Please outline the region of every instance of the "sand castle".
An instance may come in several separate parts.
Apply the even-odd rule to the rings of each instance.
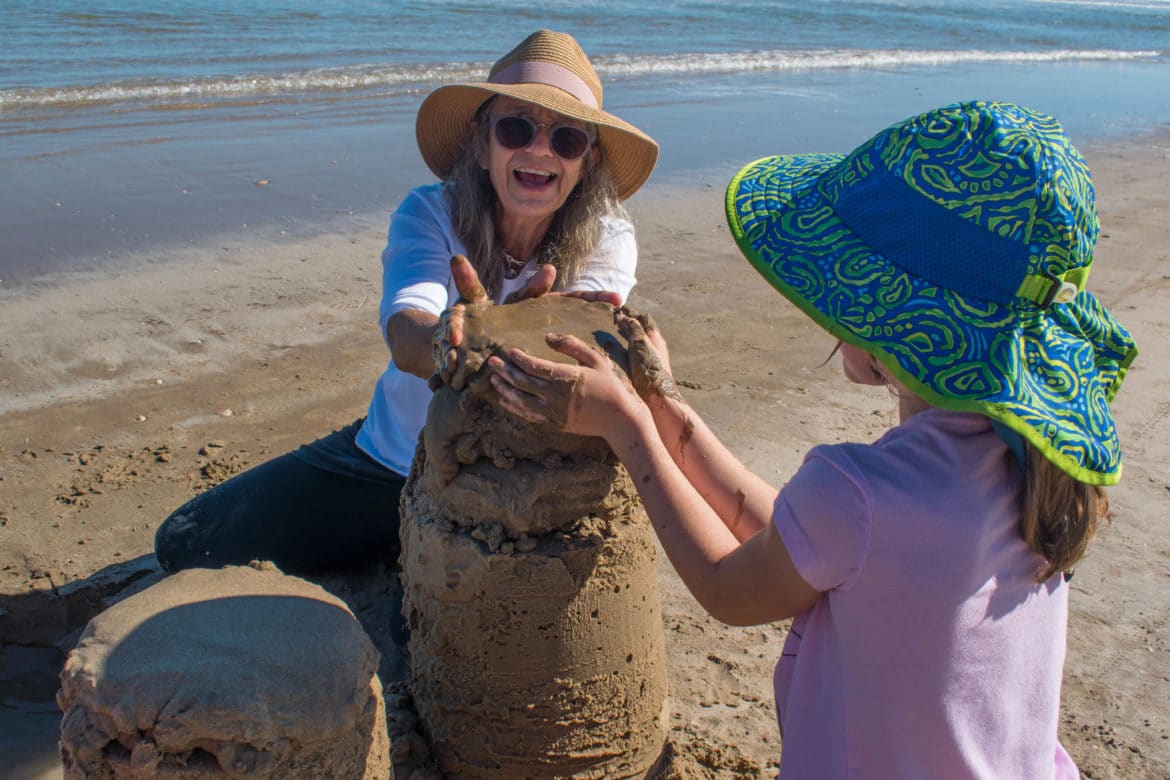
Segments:
[[[522,422],[499,409],[482,363],[499,346],[518,346],[547,358],[567,360],[543,344],[546,331],[572,332],[598,344],[621,343],[614,331],[612,306],[569,298],[548,298],[469,312],[465,326],[469,353],[465,386],[437,389],[402,500],[404,614],[411,633],[409,684],[393,683],[385,699],[377,673],[379,655],[347,606],[315,584],[283,574],[270,564],[179,572],[118,603],[91,620],[61,673],[61,755],[69,778],[277,777],[430,780],[434,778],[648,778],[660,774],[670,718],[654,538],[632,482],[604,441]]]
[[[197,569],[179,572],[122,601],[91,620],[64,666],[58,702],[64,713],[60,746],[66,777],[130,780],[231,777],[268,778],[349,778],[367,780],[390,777],[389,744],[376,650],[346,605],[314,584],[284,575],[269,563],[215,570]]]
[[[612,306],[559,296],[469,312],[465,328],[469,354],[466,388],[441,387],[436,391],[402,501],[404,611],[410,631],[410,694],[433,761],[443,775],[464,778],[640,778],[654,775],[668,729],[666,666],[657,583],[656,550],[649,524],[630,478],[603,440],[567,434],[518,420],[497,408],[482,362],[499,346],[517,346],[546,358],[568,360],[543,344],[544,332],[572,332],[598,344],[616,341]],[[396,756],[409,760],[410,741]]]

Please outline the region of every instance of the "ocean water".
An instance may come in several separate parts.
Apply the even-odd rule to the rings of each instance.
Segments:
[[[1075,140],[1143,134],[1170,128],[1170,0],[796,0],[713,2],[547,0],[537,4],[512,0],[381,2],[373,0],[85,0],[5,0],[0,21],[0,296],[63,272],[110,269],[173,244],[192,244],[223,233],[263,236],[355,228],[383,219],[409,187],[430,178],[415,148],[413,119],[421,98],[440,83],[482,78],[492,61],[540,26],[571,32],[588,52],[606,86],[606,108],[646,130],[662,144],[661,163],[648,190],[699,179],[718,187],[737,164],[770,152],[845,151],[889,123],[937,105],[974,97],[1014,100],[1058,116]]]

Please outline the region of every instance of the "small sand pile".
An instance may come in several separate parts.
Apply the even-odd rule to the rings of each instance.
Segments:
[[[649,524],[630,478],[602,440],[565,434],[518,420],[499,410],[482,372],[461,391],[444,386],[436,391],[402,502],[404,609],[410,630],[410,696],[435,763],[444,775],[463,778],[643,778],[656,772],[668,728],[666,665],[657,583],[656,550]],[[503,344],[566,361],[543,345],[543,332],[572,332],[596,343],[615,340],[612,307],[567,298],[549,297],[469,314],[466,330],[476,362]],[[405,759],[412,750],[396,749]]]
[[[376,651],[346,605],[317,586],[283,574],[269,563],[246,567],[178,572],[91,619],[63,668],[58,702],[63,712],[61,750],[67,778],[359,778],[371,780],[390,776],[385,716]]]

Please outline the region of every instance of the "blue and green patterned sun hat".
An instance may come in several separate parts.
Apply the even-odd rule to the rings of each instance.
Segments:
[[[1066,473],[1083,482],[1102,485],[1117,483],[1121,472],[1120,446],[1109,406],[1138,350],[1132,337],[1085,288],[1099,226],[1090,171],[1055,119],[1010,103],[972,101],[944,107],[892,125],[849,154],[771,156],[749,164],[730,181],[726,203],[729,226],[745,256],[771,284],[837,338],[875,354],[906,386],[935,406],[984,414],[1019,434]]]

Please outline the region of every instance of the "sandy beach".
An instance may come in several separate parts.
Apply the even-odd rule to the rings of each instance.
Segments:
[[[57,778],[53,665],[89,616],[141,573],[148,578],[154,529],[169,512],[199,490],[360,417],[388,354],[376,326],[384,222],[354,220],[345,233],[259,241],[237,234],[165,251],[148,262],[87,278],[71,277],[12,295],[0,307],[0,663],[3,667],[0,777]],[[1114,518],[1073,579],[1060,737],[1087,778],[1170,778],[1170,544],[1164,525],[1170,515],[1170,363],[1163,340],[1170,332],[1170,222],[1165,217],[1170,169],[1170,134],[1080,145],[1094,172],[1103,230],[1090,287],[1136,336],[1141,352],[1114,405],[1126,458],[1122,483],[1110,492]],[[883,391],[846,384],[837,359],[822,366],[833,342],[758,278],[735,249],[723,220],[722,197],[730,167],[685,186],[652,183],[630,203],[640,243],[639,283],[629,303],[657,318],[669,341],[676,375],[693,404],[748,466],[775,485],[783,484],[813,443],[873,439],[895,421],[895,402]],[[787,624],[732,629],[707,618],[660,555],[658,571],[671,683],[672,739],[696,777],[774,778],[782,749],[774,718],[771,675]],[[354,586],[347,594],[358,615],[380,616],[376,592]]]

